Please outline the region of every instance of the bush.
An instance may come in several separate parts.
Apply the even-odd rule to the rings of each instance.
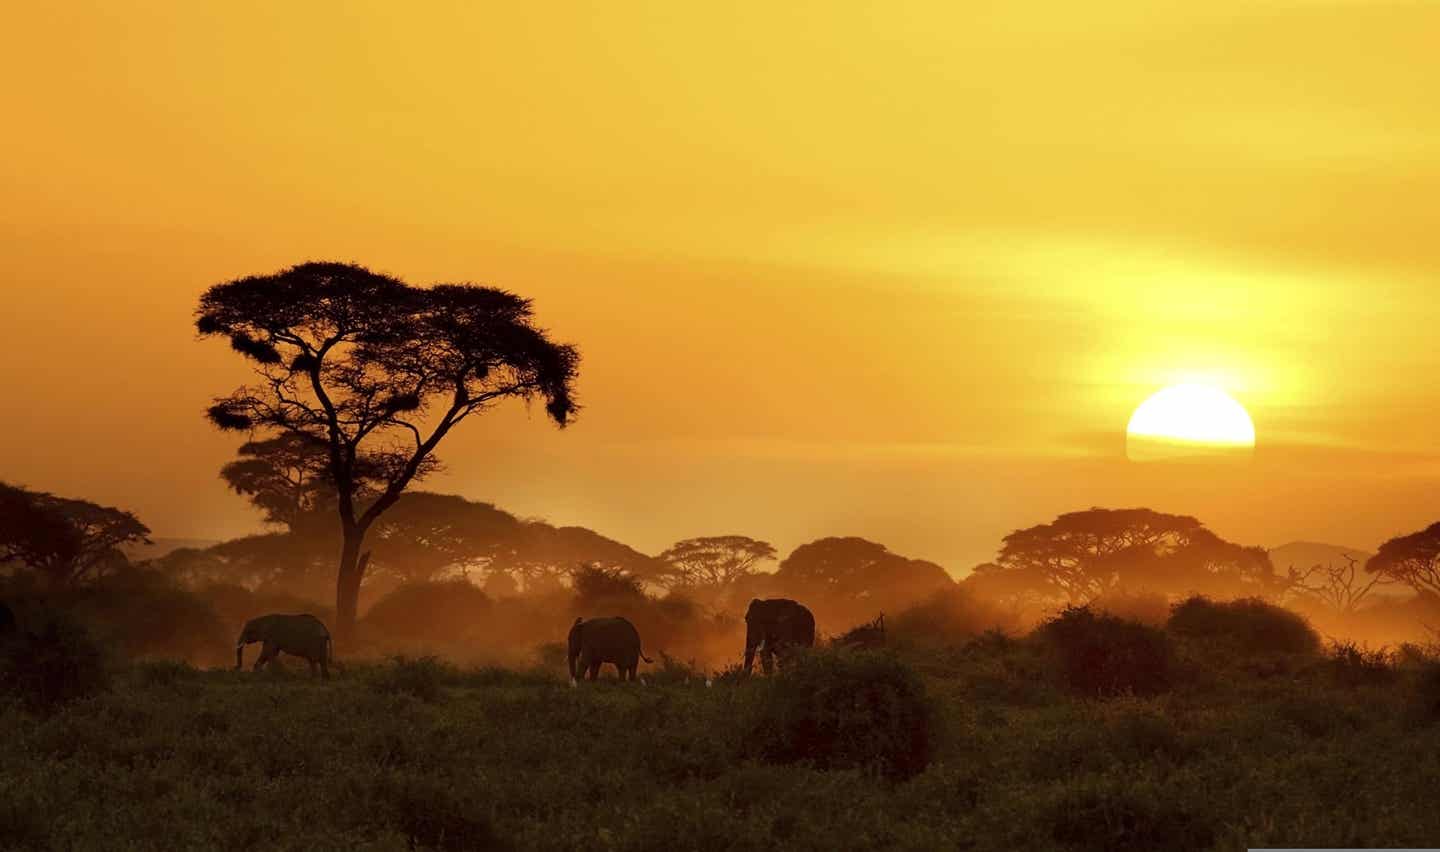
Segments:
[[[933,710],[920,677],[891,654],[866,651],[851,653],[818,651],[800,656],[777,677],[766,680],[745,750],[767,762],[783,764],[804,762],[820,769],[862,768],[895,779],[906,779],[923,771],[931,759]]]
[[[491,608],[491,599],[476,586],[465,580],[411,583],[400,586],[376,602],[363,619],[367,628],[386,637],[422,641],[451,641],[464,638]]]
[[[1161,630],[1108,615],[1097,615],[1087,607],[1067,607],[1062,613],[1041,625],[1035,633],[1058,657],[1064,683],[1072,691],[1084,695],[1106,696],[1122,694],[1156,694],[1170,687],[1172,654],[1167,636]]]
[[[1440,661],[1430,661],[1419,666],[1415,676],[1415,684],[1412,705],[1415,717],[1423,724],[1429,724],[1440,720]]]
[[[31,712],[49,712],[68,702],[97,694],[107,689],[109,680],[102,649],[85,628],[60,613],[49,613],[38,630],[21,632],[0,641],[0,692],[13,693]]]
[[[384,666],[372,675],[372,687],[378,692],[389,695],[403,694],[433,704],[442,697],[444,683],[458,677],[458,673],[453,667],[434,656],[411,658],[401,655],[392,657],[388,666]]]
[[[1387,683],[1394,679],[1396,671],[1393,665],[1393,656],[1384,648],[1373,650],[1352,641],[1333,641],[1327,662],[1330,673],[1343,685],[1352,687]]]
[[[486,803],[477,796],[465,794],[465,785],[435,777],[406,773],[389,781],[386,798],[391,806],[398,829],[405,836],[410,848],[424,848],[446,850],[494,850],[507,848],[496,833],[486,808]]]
[[[1173,635],[1212,641],[1227,653],[1249,655],[1272,653],[1291,654],[1314,654],[1320,650],[1320,638],[1303,617],[1298,614],[1255,598],[1216,602],[1202,596],[1194,596],[1174,606],[1166,628]]]

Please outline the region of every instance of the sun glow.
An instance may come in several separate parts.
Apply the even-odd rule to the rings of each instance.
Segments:
[[[1243,406],[1223,390],[1210,385],[1187,383],[1167,387],[1153,394],[1136,408],[1127,426],[1127,454],[1132,461],[1148,461],[1172,458],[1249,455],[1256,441],[1253,422]]]

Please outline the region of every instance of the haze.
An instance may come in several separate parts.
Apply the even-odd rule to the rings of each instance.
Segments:
[[[1364,548],[1432,521],[1440,469],[1434,445],[1440,257],[1440,113],[1434,102],[1440,5],[1418,2],[1135,3],[1078,6],[751,4],[702,9],[669,4],[577,4],[530,10],[460,5],[259,3],[220,11],[181,2],[14,7],[0,40],[5,132],[0,166],[5,414],[0,423],[0,468],[10,482],[132,508],[159,536],[226,538],[259,528],[259,517],[215,475],[239,442],[202,421],[209,399],[247,380],[247,366],[219,343],[196,341],[191,314],[205,286],[311,259],[351,260],[419,282],[470,280],[534,297],[539,321],[583,350],[580,420],[562,433],[517,407],[465,427],[440,449],[448,470],[425,484],[559,523],[580,523],[654,553],[680,537],[739,532],[789,548],[824,535],[861,535],[962,574],[1010,531],[1086,505],[1141,505],[1198,516],[1225,538],[1263,545],[1313,538]],[[1251,466],[1138,466],[1125,460],[1124,426],[1135,405],[1164,384],[1199,378],[1225,386],[1254,417],[1258,446]]]

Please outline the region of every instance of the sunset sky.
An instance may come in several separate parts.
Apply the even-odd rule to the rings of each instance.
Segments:
[[[519,405],[467,426],[440,448],[448,471],[427,484],[558,523],[583,524],[652,552],[686,536],[743,532],[789,548],[822,535],[862,535],[960,572],[991,554],[1004,533],[1079,507],[1137,505],[1197,515],[1226,538],[1271,547],[1299,537],[1365,548],[1440,519],[1440,3],[1373,0],[1145,3],[576,3],[30,4],[10,9],[0,39],[4,133],[0,146],[0,388],[0,480],[133,509],[159,536],[228,537],[259,529],[259,518],[216,477],[238,442],[202,420],[207,402],[246,381],[247,366],[222,343],[195,339],[195,300],[207,285],[312,259],[355,261],[418,283],[471,280],[533,296],[540,322],[582,348],[581,419],[562,433]],[[1226,387],[1252,414],[1258,443],[1252,464],[1137,465],[1125,459],[1124,427],[1135,406],[1163,385],[1193,379]]]

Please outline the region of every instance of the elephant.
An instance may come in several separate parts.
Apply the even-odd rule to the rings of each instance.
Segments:
[[[319,619],[309,614],[270,614],[251,619],[244,626],[236,644],[237,671],[243,668],[244,647],[250,643],[263,642],[262,650],[252,669],[257,672],[282,652],[308,660],[313,676],[317,671],[326,680],[329,676],[329,665],[333,663],[333,642],[329,631]]]
[[[568,633],[568,663],[571,685],[575,686],[579,677],[588,673],[588,680],[596,680],[603,663],[613,663],[617,668],[621,680],[635,681],[639,661],[654,662],[642,654],[639,632],[630,621],[622,616],[587,620],[577,618]]]
[[[793,600],[781,599],[751,599],[745,618],[747,627],[744,660],[744,673],[750,674],[756,652],[760,653],[763,671],[768,675],[772,673],[774,656],[788,649],[813,647],[815,638],[815,624],[813,615],[808,608]]]

